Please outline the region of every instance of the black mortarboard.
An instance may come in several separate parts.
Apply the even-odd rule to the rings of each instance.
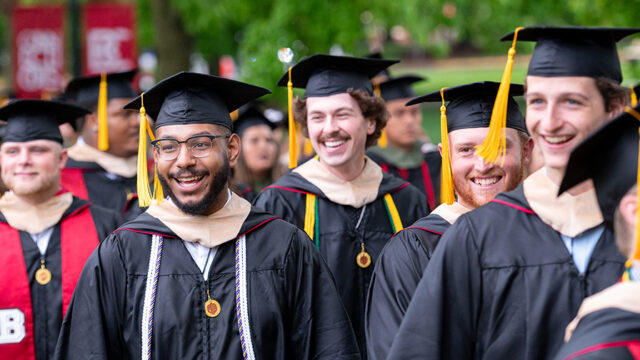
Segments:
[[[65,91],[65,99],[74,103],[87,106],[93,103],[97,103],[99,98],[101,75],[96,76],[80,77],[75,78],[70,81]],[[106,74],[107,89],[107,99],[120,98],[133,98],[138,95],[132,86],[132,81],[138,70],[125,71],[127,72],[109,73]]]
[[[548,77],[573,76],[604,77],[620,82],[622,81],[622,74],[616,44],[620,40],[629,35],[640,32],[640,28],[622,28],[580,27],[576,26],[568,27],[537,26],[524,28],[518,31],[518,41],[535,41],[536,45],[529,63],[528,75]],[[502,37],[502,41],[512,40],[514,32]]]
[[[419,76],[409,75],[393,78],[379,84],[380,87],[381,97],[386,101],[401,99],[405,99],[412,98],[416,96],[416,94],[411,85],[416,82],[424,80],[424,78]]]
[[[161,81],[143,94],[124,106],[125,109],[140,109],[143,95],[146,113],[155,119],[155,128],[168,125],[209,124],[220,125],[232,129],[230,113],[250,101],[270,93],[269,90],[242,82],[210,75],[188,72],[180,72]]]
[[[493,107],[500,83],[496,82],[484,81],[447,88],[443,89],[444,99],[449,104],[446,106],[447,124],[448,132],[460,129],[482,127],[489,127]],[[522,95],[524,90],[522,85],[516,84],[510,84],[507,112],[507,119],[506,126],[527,133],[525,121],[518,105],[512,97]],[[442,102],[441,91],[435,91],[424,95],[416,97],[407,102],[406,105],[412,105],[424,102]]]
[[[381,71],[373,76],[373,77],[390,78],[391,76],[390,71],[386,68]],[[366,56],[366,58],[375,59],[383,59],[382,53],[380,52],[374,52]]]
[[[63,140],[60,132],[58,126],[66,122],[72,122],[77,118],[90,113],[88,110],[74,105],[54,101],[36,100],[15,100],[0,108],[0,119],[7,122],[6,129],[6,134],[3,140],[5,142],[25,142],[35,140],[51,140],[62,144]]]
[[[626,112],[617,118],[609,122],[590,135],[572,150],[559,190],[559,194],[588,179],[592,179],[594,184],[599,205],[605,221],[608,225],[612,227],[614,213],[621,199],[637,181],[639,137],[638,129],[640,125],[640,120]],[[640,109],[638,107],[626,111],[633,111],[637,114]]]
[[[266,117],[264,112],[257,103],[249,103],[239,108],[238,114],[238,118],[233,122],[233,131],[241,136],[244,131],[252,126],[263,125],[269,126],[272,129],[276,128],[276,124]]]
[[[294,88],[305,88],[305,98],[312,97],[323,97],[347,92],[348,89],[363,90],[372,95],[373,89],[370,79],[389,66],[399,61],[393,60],[387,60],[316,54],[302,60],[291,68],[291,81]],[[277,86],[287,86],[289,79],[289,74],[287,71],[278,82]]]
[[[501,84],[496,82],[484,81],[443,89],[414,98],[407,102],[405,106],[426,102],[442,102],[441,115],[442,162],[441,169],[441,201],[450,205],[455,201],[454,190],[454,183],[449,150],[448,133],[455,130],[471,128],[489,128],[496,97]],[[509,95],[506,99],[506,127],[512,128],[527,133],[525,121],[516,102],[511,96],[523,95],[523,85],[509,84]],[[444,105],[448,100],[448,106]]]

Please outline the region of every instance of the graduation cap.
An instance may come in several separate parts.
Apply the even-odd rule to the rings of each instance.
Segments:
[[[284,74],[278,82],[277,86],[286,86],[288,90],[289,136],[289,168],[297,167],[297,143],[295,137],[295,127],[292,110],[293,95],[292,88],[305,88],[305,98],[314,97],[324,97],[347,92],[349,89],[362,90],[369,94],[373,94],[373,86],[370,79],[377,74],[391,65],[397,63],[397,60],[388,60],[316,54],[302,60],[297,64],[289,68],[288,72]]]
[[[528,41],[535,41],[536,45],[531,58],[528,69],[528,75],[548,77],[573,76],[606,77],[620,83],[622,79],[620,64],[616,47],[616,42],[623,38],[640,30],[636,28],[615,28],[581,27],[576,26],[566,27],[538,26],[526,28],[520,27],[513,32],[503,37],[501,41],[512,41],[512,45],[509,50],[507,64],[501,81],[502,85],[510,82],[517,40]],[[504,127],[506,104],[506,97],[508,93],[505,88],[499,91],[497,97],[489,133],[483,143],[477,147],[477,153],[488,161],[495,163],[500,156],[505,152],[505,140],[500,129]]]
[[[536,76],[551,77],[569,76],[604,77],[617,81],[618,83],[622,82],[622,75],[616,43],[629,35],[640,32],[640,28],[617,28],[573,26],[565,27],[543,26],[522,28],[518,33],[518,40],[523,41],[532,41],[536,43],[528,68],[528,75]],[[502,41],[513,40],[515,33],[511,33],[502,37]]]
[[[441,131],[442,151],[441,198],[443,203],[452,204],[455,200],[451,168],[448,137],[448,133],[456,130],[469,128],[490,127],[492,114],[495,106],[494,101],[501,85],[500,83],[486,81],[467,84],[444,89],[413,98],[405,104],[407,106],[425,102],[442,102],[441,111]],[[511,84],[508,88],[509,96],[507,100],[506,119],[505,126],[527,133],[526,124],[518,105],[512,97],[522,95],[524,91],[523,85]],[[450,102],[445,107],[445,101]]]
[[[380,96],[386,101],[390,101],[400,99],[414,98],[416,94],[411,85],[416,82],[425,80],[423,77],[412,75],[399,76],[401,77],[392,78],[384,82],[380,83]]]
[[[272,129],[276,128],[276,123],[274,122],[266,116],[265,111],[262,110],[258,104],[254,103],[250,103],[241,107],[238,111],[238,117],[233,123],[233,131],[241,137],[245,130],[253,126],[264,125],[268,126]]]
[[[140,206],[144,207],[151,204],[151,192],[148,186],[147,159],[146,153],[147,149],[146,139],[148,133],[150,138],[155,140],[146,118],[147,112],[155,121],[155,128],[170,125],[210,124],[222,126],[228,129],[233,128],[230,113],[246,103],[271,92],[266,89],[245,83],[216,76],[190,72],[180,72],[163,80],[124,106],[124,109],[140,109],[140,122],[138,160],[137,188]],[[160,202],[163,198],[161,187],[156,173],[154,181],[155,199]]]
[[[386,68],[381,71],[373,76],[372,78],[377,78],[379,77],[383,79],[387,79],[391,77],[391,75],[388,69]],[[382,53],[380,52],[374,52],[366,56],[366,58],[375,59],[383,59]],[[376,85],[375,82],[374,80],[374,85]]]
[[[588,179],[592,179],[594,184],[597,198],[605,223],[608,227],[613,228],[614,214],[622,198],[640,179],[638,156],[639,150],[640,107],[633,108],[627,107],[622,115],[606,124],[593,133],[578,145],[571,153],[564,176],[559,189],[559,195],[576,185]],[[640,260],[640,231],[636,230],[636,247],[632,259]],[[640,210],[637,214],[640,218]],[[640,226],[639,220],[636,226]],[[638,194],[640,201],[640,190]]]
[[[102,151],[108,150],[107,104],[109,99],[120,98],[132,98],[137,95],[131,84],[133,79],[138,69],[129,71],[114,73],[103,73],[99,75],[84,77],[78,77],[71,80],[65,90],[64,96],[66,100],[82,106],[92,108],[97,102],[98,124],[98,149]]]
[[[7,122],[6,129],[6,134],[3,140],[5,142],[24,142],[43,139],[55,141],[61,144],[64,142],[58,126],[66,122],[71,122],[77,118],[88,114],[91,112],[79,106],[54,101],[36,100],[15,100],[0,108],[0,119]]]

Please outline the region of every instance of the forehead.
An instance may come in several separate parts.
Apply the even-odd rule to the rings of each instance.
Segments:
[[[216,125],[210,124],[194,124],[190,125],[168,125],[160,127],[156,129],[156,138],[167,138],[184,139],[194,135],[204,134],[219,135],[223,134],[224,128]]]
[[[356,100],[352,96],[347,93],[342,93],[324,97],[310,97],[306,99],[307,111],[308,113],[317,112],[331,112],[336,110],[345,108],[360,112],[359,106]]]
[[[38,146],[36,147],[57,148],[62,148],[61,144],[55,141],[43,139],[39,139],[37,140],[33,140],[25,142],[5,142],[0,145],[0,148],[19,147],[26,148],[33,147]]]
[[[477,128],[467,128],[455,130],[449,132],[449,140],[452,145],[463,144],[478,144],[482,143],[488,133],[489,127],[479,127]]]
[[[449,133],[449,140],[453,146],[460,144],[469,144],[478,145],[482,143],[486,137],[489,131],[489,127],[479,127],[477,128],[469,128],[454,130]],[[517,142],[518,137],[518,130],[510,128],[506,128],[505,131],[507,141]]]
[[[576,76],[566,77],[554,77],[526,76],[526,91],[525,96],[533,94],[551,96],[569,93],[579,93],[587,95],[593,95],[593,91],[597,92],[596,84],[594,79],[590,77],[580,77]]]

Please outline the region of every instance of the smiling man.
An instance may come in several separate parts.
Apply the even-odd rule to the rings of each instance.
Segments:
[[[2,170],[2,179],[9,189],[0,200],[0,295],[0,359],[50,359],[53,355],[62,321],[84,263],[95,248],[123,220],[117,213],[89,203],[74,196],[60,185],[60,173],[67,159],[67,150],[62,147],[63,140],[58,126],[88,113],[85,109],[76,106],[48,101],[30,100],[19,100],[0,108],[0,119],[7,121],[7,133],[0,148],[0,163]]]
[[[320,251],[333,273],[341,296],[354,327],[361,351],[365,356],[364,327],[364,314],[366,293],[377,256],[391,236],[405,225],[412,223],[428,213],[425,196],[407,182],[383,172],[379,166],[365,156],[365,149],[376,142],[388,118],[388,114],[382,99],[373,94],[370,78],[395,62],[391,61],[322,55],[315,55],[301,61],[291,69],[292,86],[306,89],[304,99],[295,99],[294,115],[309,138],[318,156],[306,162],[261,192],[254,204],[279,216],[306,231]],[[282,86],[287,84],[289,75],[285,74],[278,84]]]
[[[105,74],[104,79],[101,75],[75,78],[71,80],[65,91],[65,97],[67,101],[91,110],[91,113],[77,120],[77,126],[80,135],[76,144],[69,148],[69,160],[62,174],[62,182],[74,195],[119,212],[130,220],[142,211],[137,205],[136,182],[138,139],[138,117],[135,111],[122,108],[137,95],[131,84],[136,72],[135,70],[126,72]],[[100,123],[100,111],[104,111],[105,123]],[[103,107],[99,106],[101,96],[107,99]],[[107,144],[99,144],[101,135]]]
[[[445,359],[551,358],[560,347],[565,327],[576,314],[583,299],[614,283],[624,270],[624,258],[617,250],[611,231],[605,228],[592,183],[586,181],[558,197],[558,190],[571,150],[595,129],[620,113],[626,101],[626,91],[620,85],[622,75],[615,42],[639,29],[627,29],[531,27],[518,31],[518,40],[537,42],[529,64],[525,91],[527,127],[544,158],[544,167],[531,175],[513,191],[501,194],[487,204],[461,216],[443,236],[416,290],[391,349],[389,359],[406,359],[422,356]],[[504,38],[513,39],[513,33]]]
[[[445,110],[446,120],[441,134],[449,140],[439,145],[441,152],[447,152],[442,158],[451,165],[444,163],[441,168],[451,173],[442,177],[446,181],[453,180],[441,188],[457,193],[457,200],[453,202],[453,192],[442,197],[451,200],[450,204],[444,203],[437,207],[432,213],[396,234],[380,254],[369,289],[366,317],[366,330],[369,359],[386,359],[397,331],[419,281],[442,235],[459,216],[490,201],[499,193],[512,190],[521,182],[525,168],[529,160],[533,144],[527,133],[524,119],[516,102],[510,97],[508,106],[506,135],[507,147],[503,167],[489,163],[475,153],[475,146],[481,144],[488,133],[491,114],[499,84],[494,82],[479,82],[445,89],[414,98],[408,104],[412,105],[424,102],[441,102],[443,97],[449,103]],[[511,85],[510,96],[517,96],[523,93],[522,85]]]
[[[237,161],[240,145],[239,137],[231,132],[230,112],[270,91],[252,85],[208,75],[183,72],[163,80],[125,107],[144,109],[155,119],[156,138],[153,142],[157,171],[168,199],[150,206],[148,210],[110,235],[88,261],[66,318],[56,353],[57,358],[72,359],[100,358],[105,359],[140,358],[167,359],[359,359],[358,350],[350,324],[330,273],[320,255],[304,232],[280,219],[251,207],[249,203],[231,192],[228,187],[229,169]]]

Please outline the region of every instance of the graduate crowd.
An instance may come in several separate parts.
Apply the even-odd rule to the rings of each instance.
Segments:
[[[640,249],[639,192],[640,108],[634,88],[624,87],[616,42],[640,32],[640,28],[559,27],[539,26],[519,28],[501,39],[511,45],[502,79],[451,86],[418,96],[411,87],[420,76],[392,76],[387,69],[398,62],[375,56],[365,58],[315,54],[289,67],[277,84],[288,90],[288,150],[283,152],[275,123],[283,117],[259,102],[270,90],[242,82],[199,73],[179,72],[139,95],[132,86],[135,70],[72,79],[58,100],[15,100],[0,108],[0,119],[6,123],[0,150],[1,179],[7,189],[0,199],[0,359],[640,359]],[[420,103],[440,103],[440,144],[433,144],[423,130]],[[536,42],[523,84],[512,83],[511,73],[518,42]],[[293,87],[304,90],[304,95],[293,97]]]

